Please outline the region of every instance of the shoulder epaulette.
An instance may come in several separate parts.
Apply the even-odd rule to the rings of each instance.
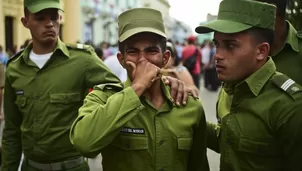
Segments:
[[[121,91],[123,88],[123,84],[121,83],[104,83],[106,84],[101,84],[94,86],[94,89],[102,90],[103,91],[108,90],[112,90]]]
[[[5,65],[9,66],[7,65],[17,57],[21,55],[19,54],[22,54],[24,51],[24,49],[21,49],[21,50],[11,57],[10,58],[7,62],[8,63]]]
[[[72,49],[76,49],[83,50],[90,53],[94,52],[94,48],[90,45],[80,44],[66,44],[67,47]]]
[[[301,38],[302,40],[302,31],[298,31],[297,33],[297,37]]]
[[[278,73],[272,77],[272,81],[277,87],[281,89],[289,95],[294,98],[294,96],[293,95],[298,92],[302,92],[302,87],[294,81],[287,76],[281,73]]]

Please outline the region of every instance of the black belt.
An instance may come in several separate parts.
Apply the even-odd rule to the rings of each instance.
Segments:
[[[84,163],[85,161],[84,157],[80,156],[82,157],[73,158],[75,159],[66,160],[62,162],[50,163],[45,164],[43,163],[39,163],[29,159],[25,158],[24,160],[28,165],[37,169],[39,169],[45,171],[55,171],[67,169],[71,169],[76,167]]]

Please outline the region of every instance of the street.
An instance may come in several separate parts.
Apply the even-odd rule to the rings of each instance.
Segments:
[[[215,110],[216,104],[218,93],[220,91],[215,92],[211,91],[209,91],[203,87],[203,78],[201,78],[200,97],[201,100],[206,114],[206,120],[210,122],[216,123],[217,122],[216,115],[216,108]],[[210,167],[210,171],[219,171],[219,159],[220,155],[213,151],[209,149],[208,150],[208,158]]]

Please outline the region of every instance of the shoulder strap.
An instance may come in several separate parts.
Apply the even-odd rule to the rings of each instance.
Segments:
[[[10,60],[8,60],[6,65],[8,66],[9,63],[19,56],[24,52],[24,49],[21,49],[21,50],[11,57],[8,59]]]
[[[66,45],[68,48],[82,50],[90,53],[94,52],[94,48],[90,45],[80,44],[66,44]]]
[[[276,86],[282,90],[295,99],[293,95],[298,92],[302,92],[302,87],[290,78],[287,76],[283,74],[278,72],[278,73],[273,76],[271,80],[275,86]]]

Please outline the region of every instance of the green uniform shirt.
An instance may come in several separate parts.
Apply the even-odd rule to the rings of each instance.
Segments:
[[[301,77],[302,69],[302,32],[298,33],[292,25],[288,22],[288,34],[287,38],[283,47],[277,54],[273,55],[272,59],[273,59],[276,65],[277,71],[283,73],[292,79],[300,85],[302,85],[302,75]]]
[[[57,47],[52,55],[43,68],[39,69],[31,59],[30,61],[29,54],[32,48],[31,46],[18,54],[10,61],[7,68],[4,98],[5,127],[3,134],[3,143],[2,147],[3,155],[3,169],[17,170],[20,160],[22,149],[27,158],[39,162],[47,163],[57,161],[61,161],[68,158],[80,155],[71,144],[69,140],[69,133],[71,125],[78,115],[78,110],[82,105],[89,88],[102,83],[118,83],[119,79],[110,72],[92,50],[83,45],[81,49],[75,47],[67,46],[58,39]]]
[[[286,76],[280,73],[275,72],[276,69],[271,57],[264,66],[240,84],[232,87],[225,85],[219,95],[217,108],[219,125],[217,126],[208,124],[208,139],[209,147],[216,151],[220,151],[221,155],[221,171],[283,171],[302,170],[301,160],[302,156],[302,87],[297,84]]]
[[[103,157],[103,166],[104,170],[117,171],[185,171],[204,171],[208,170],[208,165],[206,155],[206,125],[204,111],[200,101],[197,101],[190,97],[187,105],[180,108],[173,105],[168,88],[162,84],[162,89],[164,93],[166,100],[160,109],[155,109],[151,103],[143,97],[139,98],[131,87],[129,82],[126,82],[124,90],[121,85],[102,85],[95,87],[94,91],[88,95],[84,101],[84,105],[79,109],[79,116],[73,124],[70,136],[71,141],[79,151],[88,157],[93,157],[97,155],[101,152]]]

